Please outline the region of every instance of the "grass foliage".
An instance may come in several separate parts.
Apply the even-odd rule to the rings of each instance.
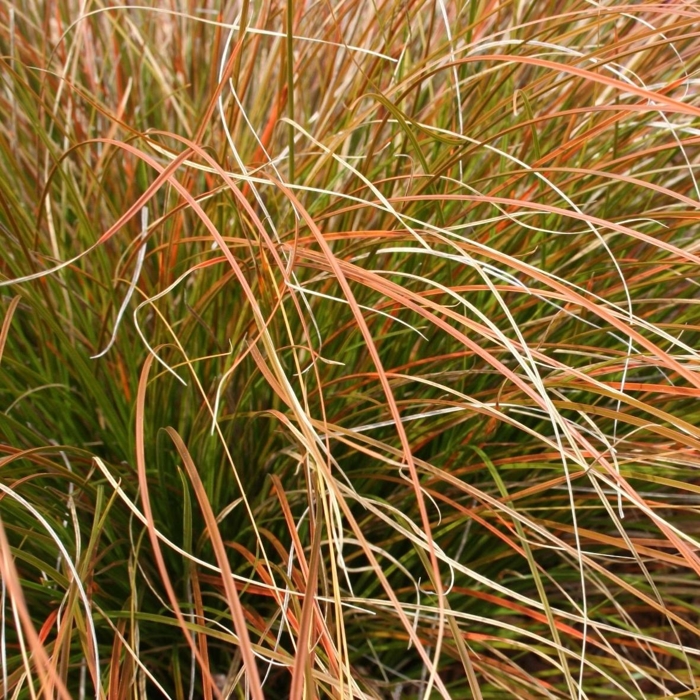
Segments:
[[[700,295],[699,284],[700,8],[693,1],[513,0],[171,1],[121,7],[105,0],[31,0],[0,3],[0,301],[1,681],[3,698],[453,698],[700,698]]]

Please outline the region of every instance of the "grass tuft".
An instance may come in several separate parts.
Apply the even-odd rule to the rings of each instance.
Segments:
[[[690,2],[624,3],[571,0],[556,3],[503,0],[314,3],[286,1],[125,4],[33,1],[0,4],[0,317],[0,695],[9,698],[249,698],[700,699],[700,339],[699,290],[700,9]]]

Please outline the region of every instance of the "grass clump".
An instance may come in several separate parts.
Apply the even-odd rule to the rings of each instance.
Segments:
[[[691,3],[504,2],[162,3],[132,7],[60,0],[0,4],[3,86],[0,92],[0,287],[1,660],[3,697],[192,698],[700,698],[698,513],[700,486],[698,223],[698,8]]]

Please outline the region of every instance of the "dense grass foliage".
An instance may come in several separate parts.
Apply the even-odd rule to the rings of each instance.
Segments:
[[[611,0],[538,0],[148,1],[149,6],[120,6],[103,0],[31,0],[0,3],[0,533],[2,698],[387,698],[700,698],[700,189],[700,6],[681,0],[626,4]]]

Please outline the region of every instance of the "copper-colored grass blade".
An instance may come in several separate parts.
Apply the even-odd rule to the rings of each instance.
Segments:
[[[166,430],[179,453],[194,489],[199,504],[206,522],[210,540],[216,555],[218,564],[222,572],[222,581],[227,600],[232,616],[235,630],[240,640],[240,649],[248,676],[249,685],[252,696],[256,700],[265,700],[245,618],[237,590],[234,584],[232,574],[224,544],[221,538],[216,522],[216,518],[212,510],[202,483],[196,468],[183,441],[174,429],[168,427]]]
[[[187,629],[185,618],[180,607],[179,601],[170,579],[161,549],[159,540],[154,530],[153,512],[150,503],[149,486],[146,472],[144,435],[145,431],[145,404],[149,373],[154,357],[150,354],[144,363],[138,387],[136,407],[136,456],[138,476],[144,515],[146,519],[149,537],[160,576],[171,606],[185,638],[200,666],[202,675],[211,675],[210,671]],[[218,699],[221,695],[215,688],[215,694]]]
[[[1,364],[3,354],[13,315],[21,299],[21,296],[15,296],[10,303],[0,330],[0,362]]]
[[[22,589],[18,574],[2,520],[0,518],[0,574],[19,617],[34,659],[34,667],[39,678],[40,693],[48,700],[53,700],[56,694],[63,700],[71,700],[71,696],[46,651],[39,635],[34,628]],[[33,679],[29,677],[28,682],[33,684]],[[98,698],[100,693],[98,689]]]
[[[373,361],[390,409],[403,449],[403,454],[411,475],[421,518],[421,523],[426,536],[434,584],[437,589],[439,625],[440,632],[436,645],[435,656],[439,657],[444,623],[444,604],[441,578],[431,534],[431,528],[409,442],[402,425],[400,415],[374,341],[356,301],[342,269],[315,223],[292,192],[281,183],[277,183],[280,188],[293,203],[313,233],[326,259],[333,270],[342,289],[364,338]],[[429,688],[434,681],[442,692],[447,693],[438,675],[436,678],[433,661],[429,659],[420,646],[418,649],[431,670]]]

